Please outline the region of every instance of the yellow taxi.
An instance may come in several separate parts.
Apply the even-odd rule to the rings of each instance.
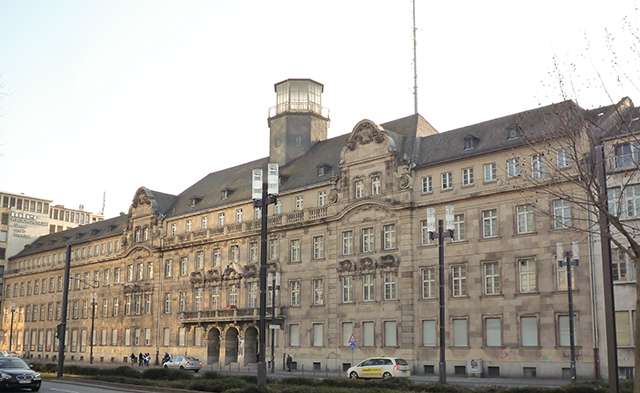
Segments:
[[[365,378],[380,378],[403,377],[410,377],[410,368],[406,360],[401,358],[373,357],[364,360],[355,366],[348,369],[347,376],[352,379]]]

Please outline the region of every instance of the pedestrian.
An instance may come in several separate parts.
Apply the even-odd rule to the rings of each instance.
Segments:
[[[138,358],[138,362],[139,364],[137,365],[142,366],[144,360],[143,359],[143,355],[140,351]]]
[[[288,354],[286,359],[286,363],[287,371],[290,372],[291,372],[292,362],[292,358],[290,354]]]
[[[135,366],[136,359],[137,359],[134,353],[133,352],[130,356],[130,360],[131,360],[133,366]]]

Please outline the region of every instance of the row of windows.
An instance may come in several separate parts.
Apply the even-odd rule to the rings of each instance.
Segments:
[[[14,208],[20,210],[32,212],[36,213],[49,214],[49,203],[39,201],[31,200],[9,196],[6,195],[2,197],[2,208]]]
[[[57,209],[52,207],[49,214],[51,219],[57,220],[74,223],[73,222],[81,224],[87,224],[91,223],[90,214],[70,211]],[[94,219],[94,222],[98,220]]]
[[[71,260],[78,260],[105,255],[120,251],[120,240],[112,241],[92,246],[73,249],[71,253]],[[63,252],[46,255],[12,262],[14,266],[12,267],[19,269],[28,269],[47,266],[55,266],[59,263],[64,263],[65,259],[65,253]]]

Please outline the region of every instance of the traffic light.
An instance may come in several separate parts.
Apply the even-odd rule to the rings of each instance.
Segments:
[[[58,339],[60,339],[62,330],[62,324],[60,324],[56,326],[55,334],[55,338]]]

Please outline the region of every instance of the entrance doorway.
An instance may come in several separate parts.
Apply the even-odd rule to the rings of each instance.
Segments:
[[[225,365],[230,363],[237,362],[238,358],[238,330],[235,328],[229,328],[226,333],[225,338]]]
[[[209,331],[208,336],[207,361],[208,365],[219,361],[220,347],[220,333],[217,328],[213,328]]]

